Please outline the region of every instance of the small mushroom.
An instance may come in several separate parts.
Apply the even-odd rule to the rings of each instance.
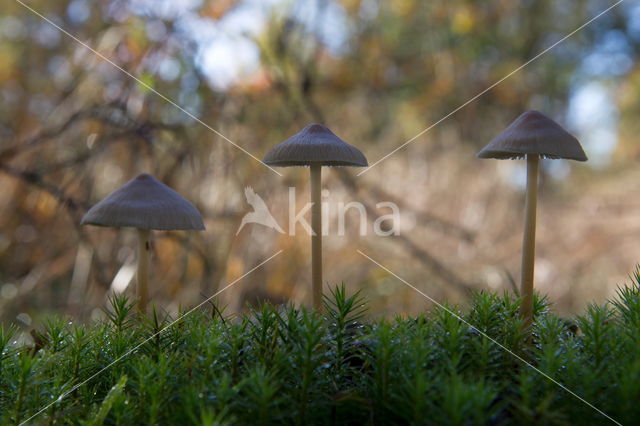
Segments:
[[[130,227],[137,228],[139,241],[137,278],[138,308],[145,313],[148,300],[148,261],[150,248],[149,239],[150,230],[205,230],[200,213],[194,206],[175,191],[149,174],[141,174],[128,182],[91,208],[82,218],[81,225],[88,224],[109,227]]]
[[[280,144],[272,148],[265,156],[263,161],[268,165],[277,167],[310,166],[312,209],[311,207],[312,233],[312,285],[313,305],[316,309],[320,309],[322,305],[322,246],[321,191],[321,166],[337,167],[342,166],[365,167],[369,164],[361,151],[343,141],[325,126],[318,124],[309,124],[301,131]]]
[[[533,320],[533,297],[535,242],[538,172],[539,158],[560,159],[570,159],[578,161],[587,161],[587,158],[578,140],[555,122],[538,111],[527,111],[519,117],[476,155],[480,158],[511,159],[527,158],[527,174],[525,216],[521,273],[521,292],[522,296],[521,313],[525,321],[525,327],[530,326]]]

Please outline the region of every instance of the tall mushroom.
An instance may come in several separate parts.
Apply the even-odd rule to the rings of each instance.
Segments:
[[[587,158],[578,140],[555,122],[538,111],[527,111],[519,117],[476,155],[480,158],[511,159],[527,158],[527,174],[524,230],[521,273],[521,290],[522,296],[521,313],[524,319],[526,327],[530,326],[533,320],[533,295],[534,271],[536,216],[539,158],[558,159],[569,159],[587,162]]]
[[[149,174],[140,174],[109,195],[90,209],[83,217],[81,221],[82,225],[95,225],[109,227],[130,227],[137,228],[139,241],[138,250],[138,263],[137,278],[138,308],[145,313],[148,300],[148,262],[150,247],[149,240],[150,230],[205,230],[200,213],[194,206],[175,191]]]
[[[318,124],[310,124],[296,134],[280,144],[272,148],[265,156],[263,161],[268,165],[277,167],[306,166],[310,167],[311,188],[312,250],[312,286],[313,306],[317,309],[321,308],[322,302],[322,224],[321,213],[321,167],[326,166],[334,167],[338,166],[365,167],[369,164],[361,151],[343,141],[325,126]]]

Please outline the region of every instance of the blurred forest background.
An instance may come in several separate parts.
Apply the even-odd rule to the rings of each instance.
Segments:
[[[279,250],[285,252],[222,294],[217,302],[231,313],[259,300],[305,302],[310,296],[309,236],[302,232],[293,237],[253,224],[236,234],[242,216],[250,210],[243,196],[244,186],[252,186],[284,227],[288,217],[288,186],[296,186],[299,209],[308,199],[308,170],[299,168],[283,169],[280,177],[13,0],[2,0],[0,16],[0,320],[30,322],[35,316],[56,311],[87,319],[98,314],[110,290],[131,291],[136,245],[135,231],[78,226],[85,210],[140,172],[150,172],[192,201],[204,215],[207,232],[155,232],[151,289],[153,300],[169,312],[197,303]],[[357,214],[349,216],[347,237],[336,236],[336,208],[332,209],[330,235],[324,239],[325,281],[346,284],[349,290],[362,288],[374,315],[421,312],[430,303],[357,253],[358,248],[438,300],[464,303],[470,289],[512,291],[512,279],[518,280],[524,204],[524,162],[476,160],[475,153],[526,109],[539,109],[578,135],[590,159],[589,163],[544,160],[539,209],[536,288],[547,295],[560,313],[580,312],[589,301],[603,302],[640,262],[640,147],[636,141],[640,130],[640,2],[626,1],[360,177],[357,169],[325,169],[323,186],[330,190],[329,203],[359,201],[368,205],[369,235],[359,236]],[[28,5],[258,157],[311,122],[322,122],[374,162],[613,4],[613,0],[306,0],[181,0],[32,0]],[[389,210],[376,210],[376,202],[394,201],[402,208],[402,234],[382,238],[371,233],[372,221]]]

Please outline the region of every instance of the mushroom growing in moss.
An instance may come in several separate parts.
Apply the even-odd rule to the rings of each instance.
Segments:
[[[310,124],[293,136],[270,150],[265,156],[263,161],[268,165],[277,167],[306,166],[310,167],[311,191],[312,247],[312,284],[313,306],[317,309],[321,308],[322,302],[322,246],[321,191],[321,167],[325,166],[334,167],[344,166],[355,167],[365,167],[369,164],[361,151],[343,141],[325,126],[318,124]]]
[[[141,174],[128,182],[91,208],[83,217],[81,221],[82,225],[95,225],[109,227],[131,227],[137,229],[139,242],[137,278],[138,308],[145,313],[148,300],[148,261],[150,249],[149,238],[151,230],[205,230],[200,213],[194,206],[175,191],[149,174]]]
[[[534,273],[536,216],[539,158],[556,159],[570,159],[578,161],[587,161],[587,158],[578,140],[555,122],[538,111],[527,111],[519,117],[476,155],[480,158],[509,159],[517,159],[526,158],[527,164],[527,173],[524,234],[523,241],[521,275],[521,294],[522,298],[521,311],[526,327],[530,326],[533,320],[533,297]]]

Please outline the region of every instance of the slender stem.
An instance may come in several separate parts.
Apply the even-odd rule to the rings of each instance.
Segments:
[[[15,425],[20,425],[21,415],[23,402],[25,393],[26,386],[27,376],[23,373],[21,377],[16,405]]]
[[[311,242],[312,258],[312,283],[313,305],[315,309],[320,309],[322,305],[322,236],[321,192],[321,165],[310,165],[311,183],[311,200],[312,204],[311,211],[311,223],[313,233]]]
[[[137,288],[138,298],[138,308],[141,312],[146,313],[148,301],[148,269],[150,245],[149,244],[149,237],[150,231],[145,229],[139,229],[138,234],[139,241],[138,252]]]
[[[523,241],[521,277],[521,295],[522,299],[521,312],[525,322],[525,327],[529,327],[532,323],[533,319],[533,299],[534,277],[535,247],[537,195],[539,159],[539,155],[527,155],[527,178],[524,234]]]

